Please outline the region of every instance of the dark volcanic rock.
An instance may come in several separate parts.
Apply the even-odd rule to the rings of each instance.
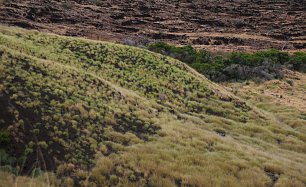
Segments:
[[[246,50],[254,50],[271,48],[291,50],[300,50],[305,51],[306,6],[305,1],[297,0],[288,1],[284,0],[273,1],[267,0],[247,0],[243,1],[239,0],[203,1],[152,0],[148,1],[136,0],[107,0],[103,1],[81,0],[69,0],[65,1],[45,0],[34,1],[26,0],[19,0],[9,1],[5,0],[0,2],[0,23],[28,28],[41,29],[60,34],[79,35],[91,38],[122,42],[126,38],[132,38],[136,40],[140,37],[148,37],[152,39],[164,40],[179,44],[193,44],[198,46],[202,45],[209,49],[209,46],[222,45],[221,50],[234,50],[243,48]],[[210,36],[203,35],[203,33],[210,33]],[[247,34],[244,38],[242,34]]]

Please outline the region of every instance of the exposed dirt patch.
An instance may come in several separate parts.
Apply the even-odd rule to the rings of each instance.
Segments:
[[[23,1],[19,0],[12,1],[2,0],[0,4],[0,23],[52,32],[59,34],[74,36],[82,36],[94,39],[122,42],[126,39],[137,40],[143,40],[143,38],[162,40],[177,44],[191,44],[198,48],[226,51],[250,51],[271,48],[283,49],[290,51],[306,51],[306,6],[305,1],[295,0],[290,1],[280,0],[276,1],[266,0],[258,0],[254,1],[248,0],[216,1],[184,0],[158,1],[154,0],[148,1],[134,0],[130,1],[126,0],[101,1],[97,0],[73,0],[63,1],[45,0],[33,1],[27,0]]]

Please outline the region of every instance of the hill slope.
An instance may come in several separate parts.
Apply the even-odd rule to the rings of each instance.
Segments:
[[[210,0],[206,1],[194,0],[153,0],[149,1],[135,0],[69,0],[61,1],[49,0],[43,1],[17,0],[13,1],[5,0],[0,0],[0,23],[34,29],[45,30],[59,34],[74,36],[85,36],[90,38],[121,42],[128,38],[136,41],[144,38],[165,40],[177,44],[191,44],[199,48],[221,51],[227,51],[268,49],[272,48],[290,50],[306,50],[305,25],[306,16],[305,9],[306,6],[305,1],[297,0],[288,1],[286,0],[258,0],[254,1],[248,0],[222,0],[214,1]]]
[[[48,177],[46,183],[55,185],[108,186],[272,186],[304,186],[306,182],[306,145],[305,126],[301,125],[294,126],[271,113],[246,103],[210,81],[179,61],[141,49],[125,46],[76,38],[72,38],[0,26],[0,89],[1,159],[1,169],[16,175],[31,174],[40,176],[40,170],[53,172],[55,177]],[[297,111],[294,121],[301,124],[305,123],[304,114]]]

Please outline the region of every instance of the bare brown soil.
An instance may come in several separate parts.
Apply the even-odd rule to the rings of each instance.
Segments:
[[[198,48],[202,48],[220,51],[250,51],[273,48],[291,51],[306,51],[306,2],[302,0],[293,0],[289,1],[283,0],[189,0],[151,0],[147,1],[139,0],[69,0],[65,1],[43,0],[32,1],[28,0],[0,0],[0,23],[62,34],[72,36],[82,36],[94,39],[122,42],[127,39],[136,41],[147,39],[163,40],[176,44],[191,44]]]

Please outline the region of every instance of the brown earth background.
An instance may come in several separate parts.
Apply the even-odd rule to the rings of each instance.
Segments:
[[[27,0],[0,0],[0,23],[7,25],[17,26],[71,36],[80,36],[95,39],[117,42],[145,42],[153,40],[160,40],[180,45],[190,44],[197,48],[201,48],[216,51],[251,51],[274,48],[291,52],[298,51],[306,51],[306,0],[166,0],[151,0],[147,1],[139,0],[68,0],[64,1],[44,0],[31,1]]]

